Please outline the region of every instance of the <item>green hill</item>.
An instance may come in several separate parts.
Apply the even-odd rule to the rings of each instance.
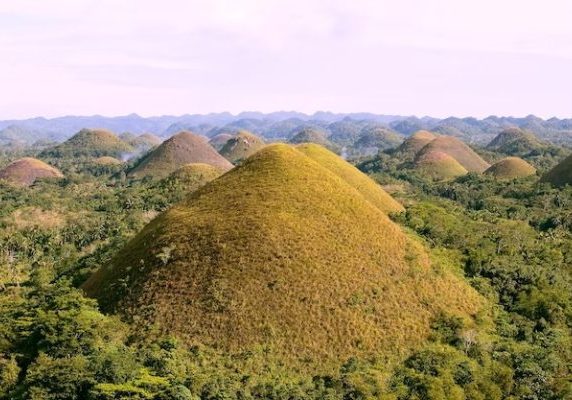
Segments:
[[[445,153],[438,151],[430,151],[417,156],[414,163],[414,168],[419,171],[435,180],[448,180],[467,174],[468,172],[456,159]]]
[[[221,133],[214,136],[209,140],[209,144],[210,144],[218,151],[220,151],[228,141],[234,137],[234,135],[229,133]]]
[[[536,169],[528,163],[522,159],[517,157],[507,157],[497,162],[487,169],[484,174],[493,176],[498,179],[512,179],[521,178],[533,175],[536,173]]]
[[[292,144],[313,143],[323,146],[329,149],[334,150],[338,148],[338,146],[328,140],[325,133],[323,131],[313,128],[309,127],[305,127],[294,135],[288,142]]]
[[[157,136],[150,133],[145,133],[139,136],[135,136],[127,141],[130,145],[138,149],[148,150],[161,144],[163,140]]]
[[[40,160],[34,158],[26,157],[17,160],[0,170],[0,180],[5,180],[17,186],[29,186],[39,179],[46,179],[63,178],[63,174],[57,169]]]
[[[447,136],[439,136],[426,145],[417,153],[416,158],[422,158],[426,153],[436,152],[445,153],[452,157],[468,171],[481,173],[489,167],[490,165],[462,141],[456,138]]]
[[[532,133],[523,130],[519,128],[511,128],[504,130],[500,133],[487,145],[487,149],[511,155],[525,155],[535,150],[545,147],[545,145],[538,140]]]
[[[203,137],[187,131],[183,131],[173,136],[144,157],[128,174],[132,178],[142,178],[146,176],[158,178],[162,178],[166,177],[184,165],[191,163],[202,163],[210,165],[224,171],[232,168],[232,164],[225,159],[209,144],[205,141]]]
[[[572,155],[570,155],[541,177],[541,182],[546,182],[550,183],[555,186],[561,187],[567,185],[572,185]]]
[[[223,171],[211,165],[200,163],[192,163],[182,166],[160,182],[160,187],[166,187],[178,185],[183,187],[190,193],[203,186],[207,183],[215,179],[223,173]]]
[[[130,145],[122,140],[113,133],[109,131],[101,129],[82,129],[68,140],[52,148],[47,149],[41,153],[41,157],[94,157],[109,156],[119,158],[124,154],[133,152],[135,149]]]
[[[236,164],[241,162],[265,146],[264,140],[257,136],[245,130],[240,130],[234,137],[230,138],[220,150],[220,154],[232,163]]]
[[[142,328],[154,324],[156,331],[178,336],[188,345],[204,345],[234,354],[263,348],[268,358],[279,356],[282,364],[307,368],[313,372],[330,371],[352,356],[398,357],[428,340],[432,320],[443,310],[468,319],[481,308],[482,300],[463,280],[441,269],[433,269],[423,246],[411,239],[382,212],[343,179],[296,149],[283,144],[276,144],[259,151],[240,166],[206,185],[155,219],[124,247],[110,263],[91,276],[82,287],[88,294],[98,299],[103,310],[117,312]]]
[[[354,145],[355,148],[365,149],[369,148],[380,149],[385,149],[394,148],[400,145],[404,141],[404,137],[387,128],[376,126],[371,127],[367,127],[362,130],[358,139]]]
[[[400,204],[388,194],[377,184],[366,175],[352,165],[345,161],[340,157],[325,148],[315,144],[300,144],[297,149],[318,163],[322,166],[340,177],[357,190],[368,200],[374,205],[382,211],[386,213],[404,211],[404,207]]]

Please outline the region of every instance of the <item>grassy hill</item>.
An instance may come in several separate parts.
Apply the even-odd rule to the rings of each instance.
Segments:
[[[157,146],[161,144],[163,140],[157,136],[150,133],[145,133],[139,136],[135,136],[127,141],[132,147],[139,149],[147,150]]]
[[[414,168],[423,174],[439,181],[452,179],[467,174],[468,172],[457,160],[444,152],[436,151],[432,151],[421,154],[415,159]]]
[[[166,177],[184,165],[191,163],[204,163],[225,171],[232,168],[232,164],[225,159],[209,144],[204,139],[204,137],[185,131],[175,135],[161,144],[154,150],[143,158],[128,174],[132,178],[142,178],[146,176],[158,178],[162,178]]]
[[[200,163],[191,163],[183,166],[178,169],[165,178],[160,181],[159,186],[163,187],[182,186],[190,193],[203,186],[207,183],[215,179],[221,175],[223,171],[211,165]]]
[[[234,164],[241,162],[265,146],[264,140],[257,136],[245,130],[240,130],[234,137],[230,138],[220,150],[221,155]]]
[[[559,187],[567,185],[572,185],[572,155],[570,155],[541,177],[541,182],[547,182]]]
[[[404,140],[403,136],[387,128],[377,126],[365,127],[361,132],[358,139],[354,145],[355,148],[362,149],[373,148],[377,150],[382,149],[394,148],[400,145]]]
[[[480,173],[487,169],[490,165],[484,160],[468,146],[463,142],[457,138],[445,136],[439,136],[424,146],[419,152],[416,157],[421,158],[426,154],[432,152],[438,152],[447,154],[457,160],[468,172],[478,172]]]
[[[123,162],[113,157],[107,156],[103,156],[95,159],[93,160],[93,164],[106,166],[111,165],[119,165],[123,163]]]
[[[99,129],[83,129],[66,141],[52,148],[47,149],[41,153],[41,157],[65,157],[69,158],[82,157],[94,157],[109,156],[119,158],[124,154],[132,152],[136,150],[130,145],[122,140],[110,131]]]
[[[309,143],[313,143],[318,144],[327,148],[332,149],[336,148],[337,146],[328,140],[326,136],[325,132],[311,127],[306,127],[296,133],[289,141],[289,143],[294,144]]]
[[[386,213],[404,211],[404,207],[400,204],[388,194],[377,184],[366,175],[352,165],[348,163],[335,154],[321,146],[314,144],[300,144],[297,149],[325,168],[337,175],[346,181],[346,183],[358,190],[365,198],[382,211]]]
[[[507,157],[497,162],[487,169],[484,174],[493,176],[498,179],[512,179],[521,178],[533,175],[536,173],[536,169],[531,165],[522,159],[517,157]]]
[[[519,128],[509,128],[504,130],[500,133],[487,145],[487,149],[511,155],[524,155],[544,147],[545,145],[538,140],[531,132],[525,131]]]
[[[16,160],[1,170],[0,171],[0,180],[5,180],[15,185],[22,186],[31,186],[37,179],[58,178],[62,178],[63,174],[57,169],[40,160],[33,158],[26,157]]]
[[[402,144],[397,148],[396,153],[404,157],[413,159],[416,154],[426,145],[436,138],[437,136],[430,132],[423,130],[418,131],[408,138],[404,140]]]
[[[105,310],[118,312],[138,326],[156,325],[158,331],[176,335],[188,345],[205,345],[232,353],[264,348],[268,357],[279,356],[281,363],[306,367],[313,372],[330,370],[353,355],[399,357],[425,342],[430,333],[431,320],[443,310],[467,319],[481,308],[482,299],[460,279],[441,269],[433,268],[423,247],[403,233],[400,228],[345,180],[295,148],[282,144],[267,147],[245,161],[243,165],[214,180],[151,222],[115,256],[112,262],[90,277],[82,288],[91,296],[96,297]]]

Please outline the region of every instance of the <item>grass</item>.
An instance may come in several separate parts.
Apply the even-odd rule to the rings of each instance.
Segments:
[[[507,157],[494,164],[484,172],[486,175],[490,175],[498,179],[508,179],[506,180],[521,178],[536,174],[536,169],[524,160],[518,157]]]
[[[398,147],[397,152],[403,155],[412,159],[422,148],[436,138],[436,135],[428,131],[422,130],[415,133],[410,137],[404,140],[402,144]]]
[[[417,155],[418,158],[423,157],[424,154],[436,151],[447,154],[452,157],[464,167],[468,171],[481,173],[491,166],[462,141],[456,138],[448,136],[439,136],[423,147]]]
[[[165,178],[178,169],[183,166],[190,163],[202,163],[210,165],[218,169],[225,171],[232,168],[232,164],[225,159],[209,144],[201,137],[190,132],[180,132],[164,142],[146,156],[129,172],[129,176],[136,178],[142,178],[146,176],[157,178]]]
[[[572,185],[572,155],[566,158],[552,169],[542,176],[541,182],[547,182],[559,187],[567,185]]]
[[[532,150],[542,148],[543,145],[532,133],[524,131],[519,128],[511,128],[504,130],[500,133],[487,145],[487,149],[509,154],[520,152],[528,152]]]
[[[209,140],[209,144],[210,144],[218,151],[220,151],[228,141],[229,140],[235,136],[229,133],[221,133],[214,136]]]
[[[424,153],[415,160],[415,168],[435,180],[442,181],[452,179],[467,174],[468,172],[456,159],[445,153],[437,151],[430,152]]]
[[[40,160],[34,158],[27,157],[16,160],[0,171],[0,179],[5,180],[15,185],[22,186],[29,186],[39,179],[62,178],[63,174],[57,169]]]
[[[265,146],[264,140],[257,136],[245,130],[240,130],[237,134],[228,140],[220,150],[221,155],[234,164],[238,164]]]
[[[94,164],[107,166],[108,165],[118,165],[123,163],[119,160],[113,157],[107,156],[103,156],[95,159],[93,161]]]
[[[220,176],[224,171],[207,164],[197,163],[191,163],[183,166],[161,181],[159,183],[159,187],[163,189],[163,190],[170,187],[181,185],[189,192],[194,191]]]
[[[430,321],[443,310],[468,318],[479,311],[484,301],[455,274],[434,270],[423,245],[411,239],[376,206],[359,191],[359,184],[351,184],[324,160],[322,151],[310,152],[305,145],[298,149],[282,144],[268,146],[249,158],[245,163],[194,192],[184,201],[154,219],[107,265],[90,277],[83,287],[90,296],[97,297],[104,310],[118,312],[143,331],[149,325],[157,325],[159,333],[175,334],[189,345],[208,346],[231,354],[264,348],[265,357],[279,357],[287,365],[302,366],[312,371],[329,371],[350,356],[399,357],[423,343],[430,333]]]
[[[133,152],[134,148],[130,145],[122,140],[113,133],[109,131],[101,129],[83,129],[66,141],[52,148],[46,150],[41,153],[41,157],[97,157],[104,156],[119,157],[123,154]]]

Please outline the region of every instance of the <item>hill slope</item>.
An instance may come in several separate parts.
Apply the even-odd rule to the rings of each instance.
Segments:
[[[397,153],[412,159],[422,148],[436,138],[437,136],[430,132],[424,130],[420,130],[415,133],[411,136],[403,141],[397,149]]]
[[[438,151],[430,151],[420,155],[415,159],[414,168],[436,180],[446,180],[467,174],[468,172],[456,159],[445,153]]]
[[[232,164],[226,160],[210,145],[200,136],[187,131],[183,131],[175,135],[161,144],[154,150],[143,158],[128,174],[130,177],[141,178],[148,176],[159,178],[164,178],[184,165],[191,163],[204,163],[215,167],[223,171],[232,168]]]
[[[542,176],[541,182],[546,182],[550,183],[555,186],[559,186],[572,185],[572,155],[570,155],[552,169]]]
[[[335,147],[335,145],[328,140],[324,132],[310,127],[305,127],[294,135],[288,142],[293,144],[310,143],[314,143],[329,148]]]
[[[239,163],[247,158],[265,146],[265,142],[259,137],[245,130],[240,130],[234,137],[230,138],[220,150],[220,154],[232,163]]]
[[[170,187],[178,185],[184,187],[189,193],[194,191],[220,176],[223,172],[223,171],[211,165],[200,163],[191,163],[183,166],[175,171],[167,177],[162,180],[159,184],[160,187]]]
[[[543,144],[531,133],[518,128],[509,128],[504,130],[500,133],[487,145],[487,149],[492,150],[511,155],[524,155],[536,149],[542,148]]]
[[[386,213],[404,211],[404,207],[400,204],[388,194],[377,184],[366,175],[356,168],[335,154],[321,146],[314,144],[300,144],[297,149],[331,172],[342,178],[348,184],[360,192],[365,198],[382,211]]]
[[[0,179],[5,180],[13,184],[21,186],[31,186],[36,180],[44,178],[62,178],[63,174],[57,169],[40,160],[34,158],[26,157],[16,160],[1,170],[0,171]]]
[[[123,141],[113,133],[109,131],[101,129],[82,129],[68,140],[52,148],[43,151],[41,155],[45,157],[95,157],[108,156],[120,158],[122,154],[133,152],[134,148]]]
[[[229,133],[219,133],[214,136],[209,140],[209,144],[210,144],[218,151],[220,151],[228,141],[229,140],[235,136]]]
[[[287,365],[304,364],[313,371],[323,371],[353,355],[393,355],[424,343],[430,331],[430,320],[443,309],[464,316],[475,313],[481,305],[480,297],[467,285],[447,272],[432,270],[423,247],[410,239],[382,212],[342,179],[294,148],[282,144],[268,146],[250,158],[242,165],[196,191],[186,200],[157,217],[120,251],[110,264],[92,275],[82,287],[89,295],[98,298],[104,310],[118,312],[136,324],[155,324],[161,331],[176,335],[187,343],[211,346],[231,353],[264,347],[269,354],[278,354]]]
[[[421,157],[425,154],[431,152],[439,152],[447,154],[457,160],[468,172],[478,172],[480,173],[487,169],[490,165],[484,160],[468,146],[463,142],[457,138],[445,136],[439,136],[423,147],[417,155],[417,157]]]
[[[485,171],[484,174],[491,175],[498,179],[513,179],[525,177],[536,174],[536,169],[528,163],[522,159],[517,157],[507,157],[494,164]]]

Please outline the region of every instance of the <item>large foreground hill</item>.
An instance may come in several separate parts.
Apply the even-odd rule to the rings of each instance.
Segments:
[[[282,143],[263,148],[240,166],[211,182],[151,222],[117,254],[113,261],[90,277],[83,287],[88,294],[98,299],[104,310],[117,312],[137,326],[155,325],[159,332],[174,334],[189,344],[201,344],[231,352],[265,347],[269,353],[279,355],[286,364],[306,363],[313,371],[323,370],[354,355],[396,356],[425,342],[430,332],[430,322],[443,310],[467,318],[480,310],[481,298],[465,282],[445,271],[434,269],[423,246],[402,232],[373,201],[362,194],[350,175],[345,175],[306,155],[308,148],[298,150]]]

